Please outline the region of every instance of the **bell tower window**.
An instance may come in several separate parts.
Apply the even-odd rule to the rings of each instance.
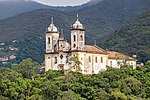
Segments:
[[[74,47],[75,49],[76,45],[75,43],[73,47]]]
[[[80,36],[80,41],[83,41],[83,35]]]
[[[76,36],[74,34],[74,41],[76,41]]]
[[[48,37],[48,44],[50,44],[50,37]]]

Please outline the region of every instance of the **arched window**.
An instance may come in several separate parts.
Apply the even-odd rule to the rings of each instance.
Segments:
[[[50,44],[50,37],[48,37],[48,44]]]
[[[55,59],[54,63],[57,64],[57,57],[55,57]]]
[[[91,62],[91,57],[89,55],[89,62]]]
[[[83,35],[80,35],[80,41],[83,41]]]
[[[76,41],[76,36],[74,34],[74,41]]]

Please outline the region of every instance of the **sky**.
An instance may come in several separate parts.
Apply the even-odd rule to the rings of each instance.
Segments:
[[[21,0],[24,1],[35,1],[46,5],[55,6],[74,6],[83,4],[91,0]],[[22,1],[20,0],[0,0],[1,1]]]

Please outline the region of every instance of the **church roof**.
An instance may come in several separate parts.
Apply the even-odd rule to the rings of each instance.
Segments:
[[[125,60],[135,61],[136,59],[132,57],[128,56],[118,52],[112,51],[107,51],[108,53],[108,58],[111,59],[116,59],[120,60],[127,59]]]
[[[51,19],[51,23],[47,30],[49,32],[58,32],[58,30],[56,26],[54,25],[53,16]]]
[[[84,28],[80,21],[79,20],[78,13],[77,15],[77,19],[75,23],[73,24],[73,28],[76,29],[84,29]]]
[[[98,53],[103,54],[107,54],[107,52],[103,49],[95,45],[85,45],[84,47],[84,51],[92,53]]]

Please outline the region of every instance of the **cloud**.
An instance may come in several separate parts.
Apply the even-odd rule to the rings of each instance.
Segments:
[[[15,1],[13,2],[18,1],[33,1],[31,0],[0,0],[0,2],[6,2],[4,1],[10,2],[12,2]]]
[[[80,5],[89,1],[91,0],[34,0],[34,1],[48,5],[55,6],[69,6]]]
[[[0,2],[4,1],[2,2],[7,1],[7,2],[20,1],[35,1],[39,3],[46,4],[44,5],[57,6],[71,6],[80,5],[89,1],[91,0],[0,0]]]

